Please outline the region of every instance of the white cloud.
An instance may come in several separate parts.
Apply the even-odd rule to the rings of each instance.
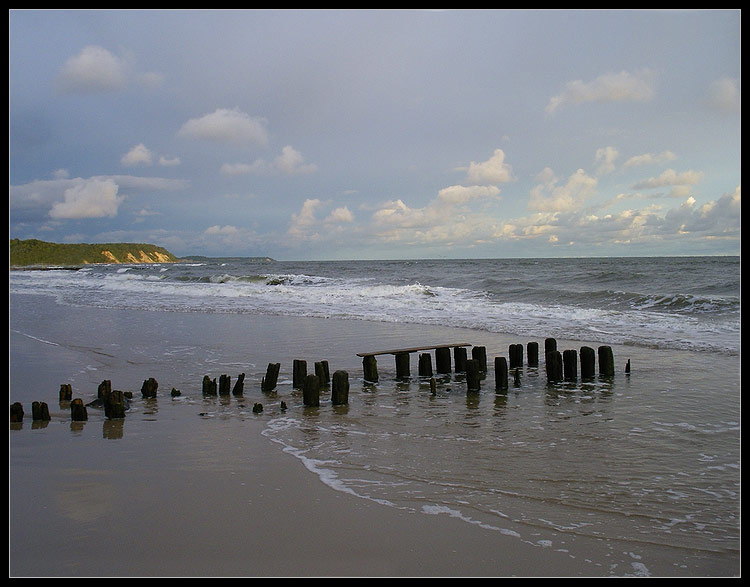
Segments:
[[[229,225],[222,226],[218,225],[213,225],[205,230],[203,234],[211,236],[217,235],[226,236],[231,236],[236,234],[239,232],[237,227]]]
[[[162,154],[159,158],[159,165],[164,166],[170,167],[175,166],[179,166],[181,163],[180,157],[168,158],[164,156]]]
[[[288,233],[294,236],[314,236],[315,232],[309,234],[309,229],[317,224],[315,214],[315,210],[322,205],[322,201],[316,198],[314,199],[306,199],[303,204],[299,214],[292,214],[290,227]]]
[[[265,119],[253,117],[237,109],[217,109],[216,111],[198,118],[191,119],[184,123],[177,134],[183,137],[209,140],[218,142],[267,144],[268,138]]]
[[[225,164],[222,168],[222,173],[227,174],[242,174],[246,173],[263,174],[272,174],[279,173],[285,175],[294,175],[314,173],[318,169],[315,164],[304,163],[304,158],[300,152],[290,146],[286,146],[282,149],[282,153],[270,163],[263,159],[259,159],[250,164]]]
[[[455,185],[441,189],[438,193],[437,199],[441,202],[447,204],[463,204],[472,200],[497,196],[501,191],[495,186],[478,186],[480,185],[468,186]]]
[[[588,83],[578,80],[568,82],[561,93],[551,98],[546,108],[546,113],[551,114],[563,106],[588,102],[600,102],[645,101],[650,100],[654,93],[653,74],[647,70],[634,73],[625,71],[605,74]]]
[[[694,185],[701,181],[704,173],[691,170],[680,173],[671,168],[666,170],[658,176],[646,179],[633,185],[633,189],[644,189],[680,185]]]
[[[329,223],[350,223],[354,221],[354,217],[349,208],[345,206],[334,209],[324,221],[324,222]]]
[[[122,60],[101,46],[91,46],[83,47],[79,54],[68,59],[60,70],[57,80],[59,90],[65,92],[104,92],[117,91],[124,88],[126,81],[126,65]]]
[[[118,186],[114,181],[93,179],[78,184],[65,190],[63,202],[55,202],[49,212],[49,216],[55,219],[68,219],[113,217],[117,215],[118,208],[124,198],[118,196]]]
[[[676,155],[670,151],[662,151],[664,152],[653,154],[655,153],[648,153],[631,157],[623,165],[625,168],[644,165],[658,164],[677,159]]]
[[[121,164],[125,166],[151,165],[153,160],[153,154],[142,142],[132,148],[129,152],[122,156],[121,160]]]
[[[710,87],[708,93],[708,103],[717,110],[724,113],[739,113],[741,110],[741,93],[738,80],[731,78],[725,77],[713,82]]]
[[[619,154],[616,148],[610,146],[597,149],[595,159],[599,165],[597,169],[597,175],[604,175],[613,172],[615,168],[614,161],[618,158]]]
[[[541,212],[567,212],[578,210],[588,198],[594,195],[597,185],[597,180],[580,169],[570,176],[565,184],[559,186],[557,179],[548,167],[536,177],[543,182],[531,189],[529,205],[531,209]]]
[[[505,155],[502,149],[496,149],[490,159],[482,163],[471,162],[467,171],[467,178],[470,183],[479,184],[491,184],[506,183],[512,181],[512,167],[505,162]]]

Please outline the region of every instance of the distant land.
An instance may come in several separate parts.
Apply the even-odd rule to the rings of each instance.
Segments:
[[[10,239],[9,263],[11,268],[21,268],[78,267],[83,265],[99,263],[117,264],[150,263],[176,263],[182,260],[162,247],[150,244],[122,243],[90,244],[61,244],[32,239],[28,240]]]

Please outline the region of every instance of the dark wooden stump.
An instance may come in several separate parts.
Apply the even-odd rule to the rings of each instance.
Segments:
[[[106,418],[111,419],[120,419],[125,418],[126,407],[124,395],[122,391],[115,390],[112,391],[103,398],[104,402],[104,409]]]
[[[494,361],[495,365],[495,387],[496,391],[508,390],[508,363],[505,357],[496,357]]]
[[[520,387],[521,383],[521,378],[520,380],[521,374],[521,368],[516,368],[514,371],[514,386],[516,387]]]
[[[577,380],[577,369],[578,355],[576,350],[569,350],[563,350],[563,376],[566,381],[573,381]]]
[[[321,361],[315,363],[315,374],[319,377],[321,386],[322,387],[326,386],[330,384],[330,373],[329,368],[328,361]]]
[[[320,393],[320,380],[318,376],[310,374],[306,376],[303,382],[303,405],[311,407],[316,407],[320,405],[319,397]]]
[[[239,374],[236,382],[232,390],[232,395],[236,397],[243,396],[244,392],[244,385],[245,373]]]
[[[408,378],[410,375],[410,353],[406,352],[401,353],[397,353],[395,356],[396,370],[396,378]]]
[[[467,392],[474,392],[479,391],[481,387],[480,382],[480,374],[481,368],[480,361],[476,359],[469,359],[466,363],[466,374]]]
[[[202,381],[202,391],[204,395],[217,395],[217,385],[216,378],[212,379],[207,375],[205,375]]]
[[[363,364],[364,380],[370,382],[377,382],[378,380],[377,361],[375,356],[370,355],[363,358]]]
[[[154,378],[150,378],[145,380],[142,386],[141,393],[144,398],[155,398],[157,394],[158,382]]]
[[[294,359],[293,362],[293,388],[297,389],[302,387],[307,376],[307,364],[305,360]]]
[[[171,393],[170,391],[171,397],[177,397],[181,396],[181,391],[175,388],[172,388]]]
[[[418,372],[419,376],[430,377],[433,375],[432,366],[432,361],[430,353],[423,353],[419,355]]]
[[[48,407],[47,403],[36,401],[32,403],[32,419],[36,421],[50,421],[50,416]]]
[[[252,410],[253,413],[262,413],[263,411],[263,407],[261,403],[254,403]]]
[[[509,369],[523,368],[523,344],[511,344],[509,347]]]
[[[625,368],[625,373],[629,375],[631,371],[631,363],[630,359],[628,359]]]
[[[332,405],[344,405],[348,404],[349,382],[348,373],[342,370],[334,371],[332,383],[331,398]]]
[[[467,349],[464,347],[454,347],[454,369],[456,373],[465,372],[465,367],[467,359]]]
[[[269,363],[267,367],[266,375],[262,380],[261,385],[261,389],[266,392],[271,391],[275,388],[277,384],[278,376],[280,369],[280,363]]]
[[[613,352],[610,346],[601,346],[598,348],[599,370],[599,374],[603,376],[614,376],[615,373]]]
[[[70,405],[71,411],[71,419],[74,421],[85,421],[88,419],[86,406],[81,398],[77,398],[72,400]]]
[[[478,367],[480,372],[487,372],[487,360],[486,347],[482,346],[476,346],[472,348],[472,360],[476,360],[478,363]]]
[[[225,395],[229,395],[231,391],[231,377],[225,374],[221,374],[219,378],[219,395],[223,396]]]
[[[59,401],[72,401],[72,388],[71,384],[60,384]]]
[[[547,376],[547,381],[550,383],[558,382],[563,380],[563,364],[562,355],[558,350],[548,352],[545,358],[545,364]]]
[[[527,345],[527,362],[528,366],[534,367],[538,367],[539,363],[539,346],[538,342],[528,342]]]
[[[443,347],[435,349],[436,363],[436,372],[439,374],[447,374],[451,373],[451,359],[450,348],[446,347]]]
[[[19,423],[23,421],[24,414],[23,405],[19,402],[14,402],[10,407],[10,423]]]
[[[596,354],[593,348],[584,345],[580,350],[581,376],[582,379],[593,379],[595,376],[595,360]]]
[[[436,395],[436,380],[433,376],[430,380],[430,392],[432,396]]]
[[[98,385],[97,392],[97,397],[103,400],[111,393],[112,389],[110,380],[104,380]]]
[[[545,341],[545,360],[548,353],[553,352],[557,350],[557,344],[556,339],[552,338],[546,338]]]

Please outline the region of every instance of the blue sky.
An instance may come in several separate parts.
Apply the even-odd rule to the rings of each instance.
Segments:
[[[178,255],[241,256],[267,255],[279,259],[323,259],[517,257],[740,254],[741,11],[395,10],[99,11],[10,10],[9,15],[9,236],[59,242],[143,242],[161,245]]]

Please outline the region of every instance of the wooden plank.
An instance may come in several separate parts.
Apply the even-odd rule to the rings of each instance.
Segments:
[[[454,344],[442,344],[436,345],[415,347],[396,349],[384,350],[371,352],[357,353],[357,356],[364,357],[370,356],[391,354],[393,355],[401,353],[407,353],[444,348],[467,347],[472,346],[472,345],[468,343],[456,343]]]

